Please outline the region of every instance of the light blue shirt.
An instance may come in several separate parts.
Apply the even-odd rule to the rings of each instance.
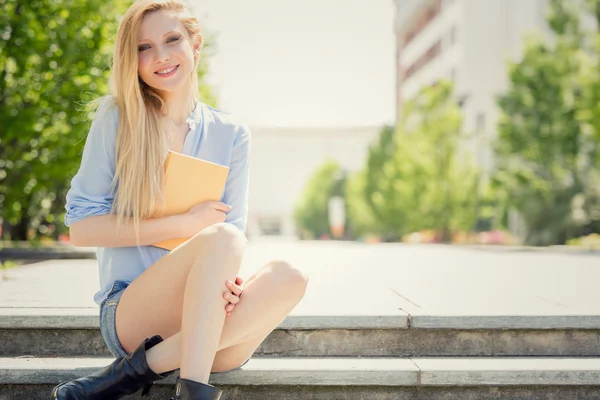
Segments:
[[[190,130],[186,137],[183,148],[184,154],[229,167],[230,169],[221,201],[233,207],[226,215],[226,222],[233,224],[244,233],[246,228],[248,209],[249,159],[251,132],[248,127],[229,114],[197,101],[194,109],[187,120]],[[93,121],[84,148],[80,168],[72,180],[71,185],[66,197],[66,207],[65,225],[69,226],[78,221],[91,216],[109,214],[115,194],[111,192],[111,185],[115,171],[115,151],[118,111],[107,99],[99,109]],[[94,300],[99,306],[104,301],[115,280],[131,282],[149,267],[170,251],[152,246],[136,246],[134,247],[97,248],[96,254],[99,266],[100,289],[94,296]]]

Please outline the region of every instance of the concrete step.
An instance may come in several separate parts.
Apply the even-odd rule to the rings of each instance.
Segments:
[[[505,398],[516,399],[598,399],[600,395],[600,358],[399,358],[291,358],[280,357],[276,358],[253,358],[240,370],[211,375],[209,382],[224,390],[223,400],[241,398],[248,400],[283,399],[382,399],[479,400]],[[59,382],[85,376],[110,363],[112,358],[22,358],[0,358],[0,400],[17,399],[48,399],[51,388]],[[173,394],[173,386],[176,376],[172,376],[154,386],[150,399],[164,399]],[[138,399],[139,394],[128,397]]]
[[[585,356],[600,357],[600,326],[586,317],[566,319],[518,316],[511,319],[505,316],[483,317],[448,316],[433,318],[427,323],[415,324],[401,316],[297,316],[290,315],[262,344],[254,355],[295,357],[304,356],[372,356],[376,357],[405,356]],[[99,332],[97,309],[0,309],[0,356],[110,356]]]

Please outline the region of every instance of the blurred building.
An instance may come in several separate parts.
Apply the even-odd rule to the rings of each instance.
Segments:
[[[454,81],[455,95],[463,111],[463,125],[466,132],[475,133],[475,138],[464,146],[468,150],[472,151],[479,166],[488,174],[494,166],[490,144],[496,136],[496,126],[499,114],[495,96],[508,90],[508,60],[518,61],[523,55],[525,33],[536,32],[544,36],[549,34],[545,19],[547,0],[394,0],[397,11],[395,25],[397,37],[397,86],[396,90],[397,116],[401,113],[403,103],[412,97],[422,88],[444,78]]]
[[[250,178],[248,232],[249,236],[261,234],[273,234],[291,236],[296,235],[296,226],[293,218],[294,208],[312,174],[328,159],[336,160],[343,169],[349,172],[359,171],[364,165],[369,144],[378,137],[381,127],[345,128],[276,128],[251,126],[252,136],[252,143],[250,163]]]

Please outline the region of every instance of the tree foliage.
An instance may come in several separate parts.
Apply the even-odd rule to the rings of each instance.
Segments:
[[[40,0],[32,1],[0,0],[0,83],[0,217],[3,221],[3,236],[15,240],[33,239],[40,233],[48,233],[48,226],[54,224],[60,228],[64,210],[64,199],[71,179],[78,167],[86,135],[93,116],[84,106],[88,101],[108,93],[108,79],[113,46],[120,18],[131,2],[99,0]],[[214,101],[209,89],[204,84],[201,89],[210,101]],[[199,77],[205,74],[206,68],[204,63]]]
[[[507,204],[517,210],[524,220],[527,227],[526,243],[536,245],[559,244],[580,233],[583,226],[593,224],[593,216],[597,211],[597,200],[599,135],[598,104],[599,97],[598,32],[587,32],[581,27],[582,16],[590,16],[592,6],[597,7],[599,1],[551,0],[548,22],[553,34],[552,45],[539,38],[531,38],[527,41],[523,59],[519,62],[511,65],[509,74],[510,90],[498,100],[502,113],[499,125],[499,135],[496,148],[497,160],[496,186],[505,191]]]
[[[452,97],[452,86],[446,82],[440,82],[433,86],[425,88],[413,99],[405,104],[401,120],[396,130],[384,128],[380,134],[379,141],[370,148],[365,170],[351,179],[348,191],[351,220],[362,232],[377,233],[389,240],[397,240],[407,233],[428,229],[438,231],[443,240],[449,240],[453,230],[468,230],[472,228],[476,217],[475,204],[477,198],[478,178],[477,170],[466,156],[461,156],[461,147],[464,137],[461,133],[461,119],[460,110]]]
[[[335,195],[339,195],[343,194],[343,182],[344,184],[343,172],[339,164],[332,160],[328,160],[320,167],[315,172],[308,181],[303,194],[295,207],[294,217],[302,236],[306,238],[318,238],[322,235],[326,234],[330,234],[328,206],[330,198]]]

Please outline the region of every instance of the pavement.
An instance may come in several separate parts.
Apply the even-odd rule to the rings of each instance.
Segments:
[[[600,255],[593,253],[527,252],[498,251],[442,245],[368,244],[354,242],[316,241],[300,241],[291,239],[255,238],[248,245],[240,274],[244,279],[271,260],[280,259],[288,261],[308,274],[310,279],[305,297],[290,315],[322,317],[368,316],[396,320],[408,320],[413,326],[478,327],[519,326],[520,321],[531,328],[533,322],[541,327],[600,327]],[[0,281],[0,314],[44,314],[49,313],[94,315],[98,308],[92,299],[99,286],[96,260],[48,260],[25,265],[6,271],[7,279]]]

